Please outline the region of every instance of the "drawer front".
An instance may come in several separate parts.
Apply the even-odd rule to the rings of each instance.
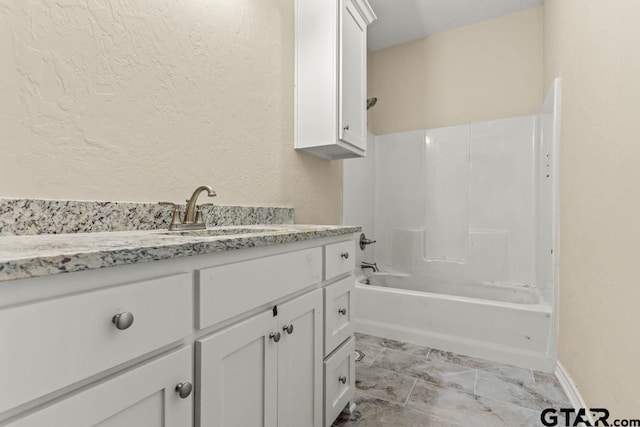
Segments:
[[[322,273],[322,251],[319,247],[204,269],[197,271],[199,304],[198,328],[202,329],[246,312],[320,282]]]
[[[327,245],[325,247],[325,281],[345,273],[353,272],[355,265],[355,241],[350,241]]]
[[[324,319],[325,323],[324,344],[325,356],[329,354],[345,340],[353,335],[354,329],[352,318],[352,304],[351,302],[355,285],[355,280],[352,275],[338,282],[324,288]]]
[[[346,342],[330,357],[324,363],[324,376],[325,426],[330,427],[335,420],[350,400],[352,400],[355,388],[355,362],[354,358],[355,346],[355,339],[352,337]]]
[[[113,367],[192,334],[193,328],[193,290],[191,273],[172,276],[131,284],[0,310],[0,378],[12,387],[0,387],[0,412],[24,403]],[[118,329],[112,320],[117,313],[132,313],[134,322],[126,329]]]

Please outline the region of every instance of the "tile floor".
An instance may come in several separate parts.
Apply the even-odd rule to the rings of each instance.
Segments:
[[[554,375],[455,354],[438,350],[362,334],[356,334],[356,348],[364,353],[365,357],[356,364],[356,411],[351,415],[343,413],[334,423],[333,427],[421,426],[510,427],[541,426],[540,417],[541,410],[548,407],[567,407],[571,405]]]

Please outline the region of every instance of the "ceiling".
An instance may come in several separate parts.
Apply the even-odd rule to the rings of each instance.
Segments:
[[[377,50],[393,46],[441,32],[464,26],[529,8],[542,5],[544,0],[368,0],[378,17],[368,28],[368,50]]]

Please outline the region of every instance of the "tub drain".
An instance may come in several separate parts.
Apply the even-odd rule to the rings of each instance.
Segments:
[[[354,357],[356,362],[358,362],[362,360],[365,356],[365,355],[362,351],[358,350],[355,350]]]

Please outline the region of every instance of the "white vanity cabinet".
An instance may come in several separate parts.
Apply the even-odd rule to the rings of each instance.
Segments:
[[[0,389],[0,427],[81,426],[119,427],[160,426],[170,427],[209,426],[321,427],[340,412],[353,397],[352,377],[345,381],[345,360],[354,358],[343,341],[351,338],[349,284],[353,285],[354,240],[352,234],[286,244],[196,256],[0,283],[0,377],[9,385]],[[331,405],[327,407],[327,374],[330,378]],[[327,351],[326,343],[331,346],[341,346],[341,352]]]
[[[295,99],[295,148],[328,159],[340,159],[365,156],[366,152],[366,85],[367,59],[366,38],[367,26],[377,18],[366,0],[296,0],[296,76]]]

